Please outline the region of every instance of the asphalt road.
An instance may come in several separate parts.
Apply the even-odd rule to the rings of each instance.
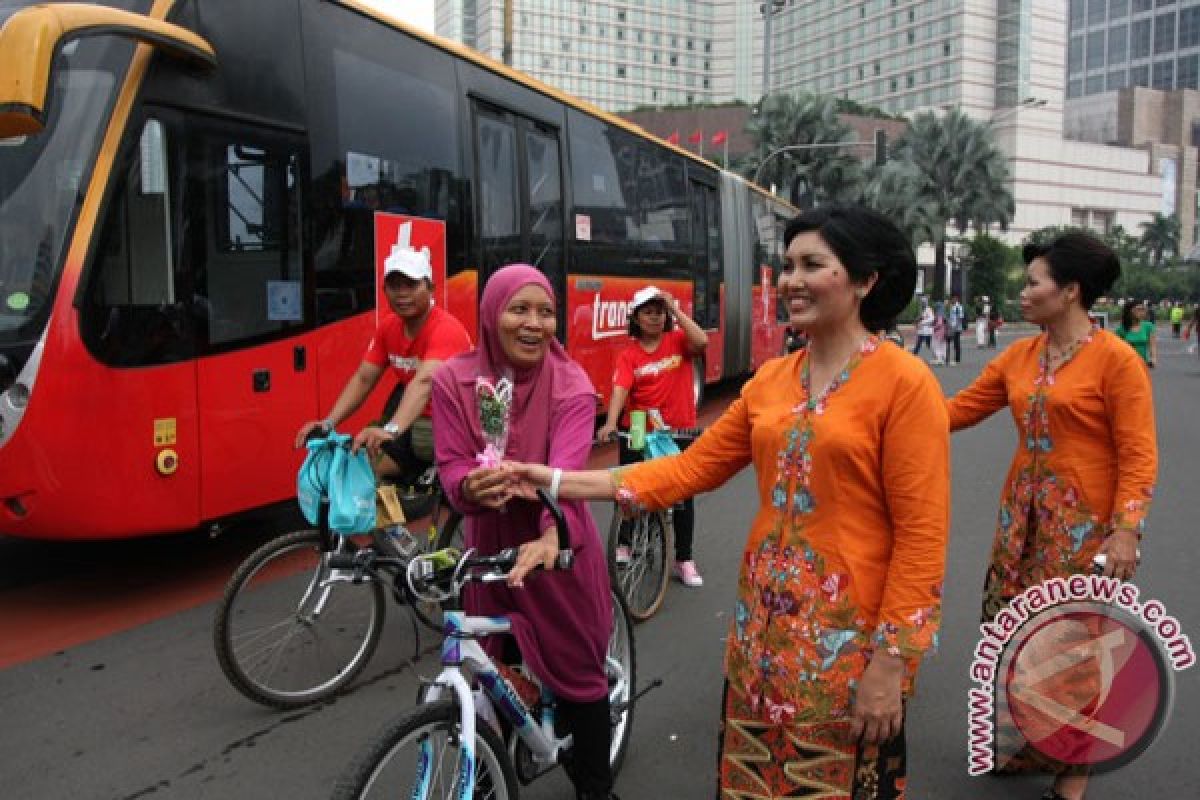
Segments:
[[[437,672],[432,658],[411,659],[417,643],[404,615],[393,612],[380,649],[353,692],[321,707],[290,713],[269,712],[246,701],[225,683],[212,653],[210,588],[185,610],[0,671],[0,798],[39,800],[65,798],[290,798],[328,798],[334,779],[373,732],[412,704],[418,679]],[[753,508],[750,474],[744,472],[719,491],[697,499],[697,555],[707,580],[703,589],[689,590],[674,583],[660,615],[636,629],[639,678],[664,680],[638,707],[633,740],[617,789],[624,800],[713,797],[722,643],[728,623],[740,550]],[[975,643],[980,584],[991,537],[999,488],[1015,441],[1005,413],[954,439],[954,506],[941,650],[924,665],[908,722],[910,798],[1039,797],[1045,780],[970,778],[966,772],[966,717],[969,655]],[[229,562],[263,536],[235,530],[214,543],[195,537],[79,549],[0,541],[0,617],[40,614],[47,602],[60,605],[57,625],[80,619],[132,592],[166,592],[178,583],[228,569]],[[1200,646],[1200,601],[1194,494],[1200,474],[1200,360],[1169,339],[1161,342],[1162,364],[1154,375],[1161,453],[1160,480],[1138,581],[1144,596],[1159,598]],[[1120,771],[1095,778],[1088,798],[1200,797],[1200,766],[1192,737],[1200,721],[1200,667],[1177,674],[1177,696],[1170,727],[1150,752]],[[993,351],[978,351],[969,344],[963,366],[936,370],[948,392],[963,387]],[[566,798],[573,795],[558,772],[526,789],[523,798]],[[61,586],[50,601],[29,589]],[[19,654],[22,641],[0,641],[0,649]],[[608,522],[607,508],[595,509],[602,531]],[[425,633],[418,645],[427,652],[436,642]]]

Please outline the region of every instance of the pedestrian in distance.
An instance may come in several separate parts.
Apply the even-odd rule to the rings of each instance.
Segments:
[[[958,295],[952,295],[947,314],[947,335],[952,354],[949,361],[950,366],[958,365],[962,361],[961,348],[961,340],[965,327],[965,310]]]
[[[705,352],[708,335],[682,310],[678,299],[651,285],[636,291],[630,305],[628,331],[632,340],[618,356],[606,421],[596,436],[604,441],[615,434],[619,423],[622,430],[629,431],[631,411],[657,411],[668,428],[695,428],[696,408],[693,384],[693,359]],[[694,505],[690,497],[674,512],[675,554],[673,569],[675,577],[686,586],[695,588],[703,585],[703,579],[693,557]],[[619,464],[630,464],[641,460],[641,453],[631,448],[626,440],[618,439]],[[629,561],[628,539],[618,543],[616,554],[618,564]],[[679,440],[678,445],[685,449],[691,440]],[[627,530],[623,528],[621,534],[628,536]]]
[[[997,346],[997,332],[1003,325],[1003,318],[998,307],[993,306],[988,313],[987,318],[987,347],[994,350]]]
[[[1138,545],[1155,483],[1157,463],[1153,401],[1148,373],[1134,352],[1113,334],[1097,327],[1087,315],[1092,305],[1120,275],[1120,264],[1112,250],[1091,235],[1070,232],[1045,245],[1025,246],[1026,282],[1019,298],[1024,319],[1044,329],[1042,333],[1014,342],[986,366],[978,379],[947,402],[951,429],[957,431],[975,425],[1008,405],[1018,432],[1018,445],[1004,482],[991,559],[983,590],[983,620],[989,621],[1020,592],[1051,579],[1090,572],[1096,554],[1106,553],[1105,574],[1127,581],[1136,573]],[[1087,771],[1051,760],[1022,744],[1010,715],[997,718],[997,768],[1001,771],[1049,771],[1057,776],[1046,800],[1080,800],[1087,786]]]
[[[980,298],[976,305],[975,329],[977,349],[982,349],[986,347],[988,343],[988,332],[989,320],[991,309],[989,299],[986,295]]]
[[[1177,301],[1172,304],[1169,313],[1169,320],[1171,325],[1173,338],[1180,339],[1185,315],[1184,307],[1182,301]]]
[[[1197,336],[1197,343],[1188,344],[1188,352],[1200,354],[1200,304],[1193,307],[1193,309],[1183,335],[1184,341],[1190,341],[1193,333]]]
[[[1130,299],[1123,304],[1120,324],[1115,331],[1116,335],[1130,345],[1149,368],[1155,368],[1157,361],[1157,340],[1155,324],[1148,319],[1149,313],[1145,303]]]
[[[561,509],[568,522],[575,559],[571,570],[552,570],[559,549],[554,519],[535,499],[512,498],[504,468],[481,463],[480,455],[493,440],[484,434],[482,403],[507,420],[506,440],[498,446],[504,457],[574,469],[585,467],[591,450],[595,410],[595,391],[582,368],[570,359],[556,339],[556,310],[552,286],[540,271],[528,265],[509,265],[491,275],[481,296],[479,344],[475,350],[449,360],[434,377],[433,406],[438,470],[450,503],[464,515],[466,544],[487,556],[509,547],[520,547],[518,561],[506,583],[470,584],[464,595],[465,610],[471,615],[508,616],[521,659],[554,691],[563,722],[574,738],[572,779],[581,800],[609,799],[613,780],[609,766],[610,716],[605,661],[613,614],[605,556],[591,513],[583,502],[561,502]],[[506,415],[487,391],[507,378],[511,383],[511,401]],[[489,641],[486,646],[493,658],[504,659],[512,641]],[[548,567],[545,573],[525,578],[537,564]]]
[[[332,431],[362,406],[388,370],[394,374],[398,384],[383,409],[383,424],[373,423],[363,428],[352,441],[354,451],[365,446],[372,456],[376,475],[397,476],[402,483],[414,481],[434,460],[430,400],[433,375],[446,359],[471,349],[470,336],[456,317],[433,305],[433,275],[428,251],[397,247],[386,260],[382,287],[388,304],[387,311],[379,315],[379,324],[357,371],[350,378],[324,420],[306,422],[295,435],[295,447],[300,449],[313,430]]]
[[[915,355],[919,355],[923,343],[932,349],[932,338],[934,330],[935,317],[927,299],[921,297],[920,308],[915,324],[915,334],[916,338],[912,352]]]
[[[934,319],[932,339],[933,362],[934,366],[945,366],[947,358],[948,323],[946,318],[944,304],[940,302],[934,303]]]
[[[871,799],[902,798],[906,775],[904,712],[920,657],[932,647],[940,620],[940,601],[948,528],[948,430],[930,426],[947,423],[941,390],[931,371],[917,358],[877,336],[909,302],[916,282],[916,260],[908,240],[889,218],[860,207],[820,207],[797,216],[785,228],[786,255],[778,286],[792,323],[809,334],[807,349],[763,364],[722,416],[684,453],[613,470],[563,473],[538,465],[512,465],[525,494],[535,486],[556,486],[562,497],[612,499],[633,508],[664,508],[687,496],[716,489],[749,464],[755,466],[758,506],[741,561],[736,605],[726,646],[722,737],[719,750],[720,796],[794,796],[819,783],[833,796]]]

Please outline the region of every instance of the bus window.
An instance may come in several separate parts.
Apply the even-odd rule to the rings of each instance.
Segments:
[[[573,112],[569,116],[573,200],[575,217],[587,219],[587,243],[626,245],[641,238],[636,218],[637,160],[637,138],[595,119]]]
[[[723,278],[723,268],[719,219],[719,199],[715,189],[701,182],[691,181],[691,200],[694,270],[694,319],[703,327],[714,329],[720,326],[720,291]]]
[[[167,134],[161,121],[150,118],[143,127],[135,154],[105,218],[97,258],[82,313],[84,335],[98,359],[115,366],[143,366],[188,359],[194,346],[188,308],[178,295],[171,226],[171,201],[168,191],[168,169]]]
[[[657,250],[687,252],[691,245],[686,185],[684,179],[684,163],[682,158],[658,146],[644,146],[641,150],[638,174],[638,196],[643,249],[650,255]]]
[[[511,119],[477,105],[475,126],[476,130],[477,190],[479,205],[481,244],[481,267],[485,275],[504,265],[521,260],[521,228],[518,217],[520,203],[517,170],[517,142],[515,125]]]
[[[553,284],[558,285],[557,277],[563,274],[563,202],[559,145],[557,135],[552,131],[534,129],[525,131],[525,148],[529,190],[529,223],[531,262],[549,276]]]
[[[195,303],[197,316],[207,322],[207,346],[215,351],[274,334],[281,334],[304,324],[299,153],[282,142],[267,144],[243,140],[237,133],[215,132],[198,134],[189,146],[188,177],[214,188],[211,197],[211,226],[200,226],[201,219],[190,219],[188,251],[207,253],[197,277]],[[205,230],[211,230],[214,241],[209,242]],[[197,239],[204,239],[204,246],[198,246]]]
[[[316,287],[317,324],[322,325],[374,310],[376,297],[374,213],[382,211],[446,220],[446,266],[448,278],[468,267],[461,217],[462,182],[454,62],[451,56],[381,26],[364,24],[356,12],[328,3],[301,3],[312,68],[308,71],[313,187],[311,218]]]

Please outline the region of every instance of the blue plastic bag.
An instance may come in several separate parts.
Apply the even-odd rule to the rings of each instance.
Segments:
[[[352,454],[346,446],[338,446],[334,452],[329,475],[329,526],[336,534],[349,535],[369,532],[375,527],[376,515],[376,480],[365,449]]]
[[[338,434],[331,434],[327,437],[310,439],[306,442],[307,454],[297,476],[297,501],[303,515],[309,524],[315,526],[319,525],[320,504],[322,498],[328,493],[330,468],[336,451],[340,442],[347,442],[349,437]]]
[[[680,450],[668,431],[655,431],[645,434],[645,444],[646,458],[651,459],[678,454]]]
[[[356,455],[349,452],[351,436],[331,432],[326,437],[310,439],[306,444],[308,453],[297,475],[297,501],[304,517],[310,525],[319,526],[321,498],[329,497],[329,528],[336,533],[345,535],[369,532],[375,527],[376,515],[375,499],[376,483],[366,452],[361,449]]]

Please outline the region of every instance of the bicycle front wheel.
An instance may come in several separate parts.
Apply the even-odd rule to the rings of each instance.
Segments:
[[[383,586],[367,577],[358,585],[342,579],[350,576],[330,569],[320,546],[320,534],[312,529],[283,535],[263,545],[243,562],[229,582],[215,614],[214,643],[221,668],[234,687],[250,699],[267,706],[284,709],[304,706],[333,696],[355,678],[372,656],[381,634],[386,607]]]
[[[378,800],[400,798],[419,800],[457,800],[462,794],[464,757],[459,708],[449,699],[417,707],[397,720],[374,739],[369,748],[340,778],[334,792],[334,800]],[[511,800],[517,798],[516,777],[503,744],[488,722],[477,717],[474,748],[475,768],[473,800]]]
[[[665,597],[669,578],[670,530],[665,512],[644,512],[624,520],[615,508],[607,544],[608,562],[613,583],[626,602],[630,617],[637,622],[642,622],[654,615],[661,606]]]

